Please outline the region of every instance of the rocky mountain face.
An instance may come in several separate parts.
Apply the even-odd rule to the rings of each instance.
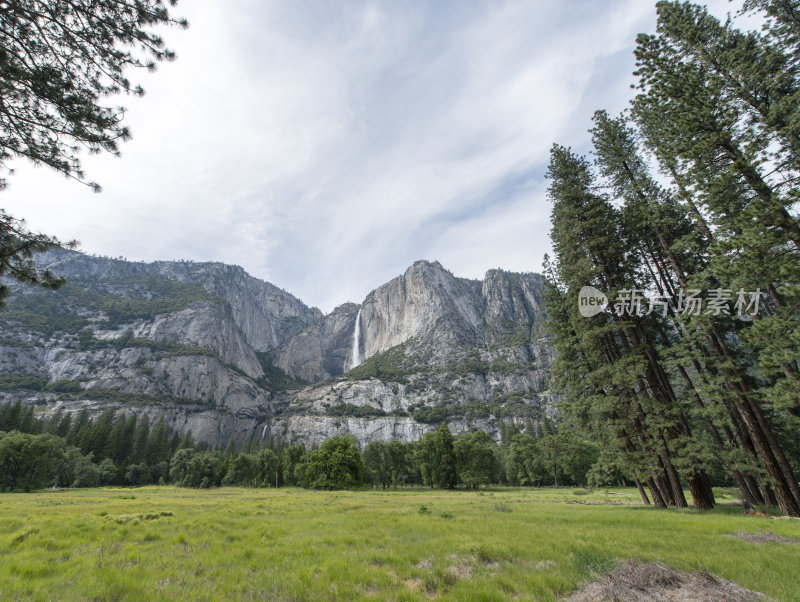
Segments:
[[[417,261],[402,275],[372,291],[360,305],[348,302],[326,315],[275,286],[249,276],[241,268],[218,263],[169,262],[137,263],[60,250],[40,255],[38,264],[66,277],[69,283],[56,292],[15,285],[7,309],[0,311],[0,403],[23,398],[49,412],[87,408],[95,415],[110,407],[166,421],[175,431],[191,430],[195,438],[213,444],[271,436],[314,445],[335,434],[352,433],[362,446],[372,439],[413,441],[445,420],[455,433],[481,428],[497,438],[502,420],[534,425],[553,406],[547,383],[552,353],[542,332],[541,276],[490,270],[482,281],[457,278],[437,262]]]

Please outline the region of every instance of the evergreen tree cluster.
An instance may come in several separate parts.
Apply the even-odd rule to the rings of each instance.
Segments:
[[[696,508],[713,508],[712,480],[734,481],[748,503],[777,505],[784,515],[800,516],[800,493],[797,477],[800,450],[792,433],[800,424],[800,224],[796,215],[800,170],[800,2],[782,0],[748,0],[742,10],[763,16],[763,31],[739,31],[730,20],[722,23],[702,7],[689,2],[658,1],[658,31],[637,37],[637,92],[629,110],[616,118],[598,110],[591,131],[595,162],[558,145],[553,146],[548,175],[554,257],[546,259],[548,320],[556,351],[553,382],[563,396],[561,407],[565,422],[593,433],[601,446],[600,459],[589,474],[599,480],[621,474],[637,483],[644,502],[664,506],[687,506],[682,487],[688,486]],[[612,304],[604,311],[586,318],[578,311],[579,290],[588,285],[604,292]]]
[[[50,486],[85,487],[108,485],[134,486],[171,483],[179,486],[199,488],[226,486],[265,487],[298,486],[319,489],[413,486],[474,488],[489,484],[528,485],[586,485],[588,472],[597,459],[598,448],[589,441],[577,439],[573,432],[559,432],[548,418],[542,425],[529,422],[523,434],[513,425],[502,424],[500,445],[480,430],[453,436],[445,423],[413,443],[371,441],[361,453],[353,436],[331,437],[315,449],[271,439],[254,439],[237,448],[233,443],[215,449],[194,442],[191,432],[182,435],[171,431],[161,418],[152,425],[146,416],[127,415],[108,410],[92,420],[86,408],[77,413],[57,412],[48,417],[37,417],[33,406],[18,402],[0,406],[0,491],[28,490]],[[619,477],[613,483],[625,483]]]
[[[92,420],[86,408],[77,413],[59,411],[46,418],[36,416],[34,406],[18,402],[0,406],[0,488],[21,488],[26,490],[43,486],[88,487],[100,485],[141,485],[168,481],[172,456],[180,449],[202,447],[195,446],[190,432],[183,436],[171,431],[162,418],[151,425],[147,416],[118,414],[111,408]],[[22,467],[24,462],[44,461],[44,467],[34,472]],[[39,459],[33,450],[43,444],[46,450]]]

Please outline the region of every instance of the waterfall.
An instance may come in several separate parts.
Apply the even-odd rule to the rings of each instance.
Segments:
[[[350,369],[357,367],[361,363],[360,342],[360,323],[361,307],[359,310],[356,319],[353,337],[352,350],[351,356],[352,356]]]
[[[268,427],[269,423],[266,423],[262,431],[261,440],[263,440],[265,436],[266,431]]]

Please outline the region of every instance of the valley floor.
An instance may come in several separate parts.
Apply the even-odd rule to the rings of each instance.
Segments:
[[[422,600],[434,597],[463,600],[551,600],[568,595],[578,586],[628,558],[660,562],[688,571],[703,570],[779,600],[799,599],[796,574],[800,561],[800,545],[779,541],[756,543],[731,536],[761,530],[800,541],[800,521],[745,516],[739,506],[723,506],[710,513],[656,509],[638,505],[636,490],[614,490],[609,494],[566,489],[502,489],[471,492],[415,489],[393,491],[317,492],[294,489],[236,489],[196,490],[165,487],[111,488],[0,495],[0,599],[141,599]]]

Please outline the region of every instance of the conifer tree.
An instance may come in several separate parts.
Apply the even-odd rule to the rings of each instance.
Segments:
[[[589,318],[577,317],[578,289],[590,285],[607,292],[612,299],[618,291],[639,289],[637,264],[619,214],[606,199],[593,192],[593,178],[588,162],[562,147],[555,146],[551,154],[549,195],[554,204],[552,237],[556,256],[556,281],[553,288],[562,287],[565,299],[573,299],[573,309],[563,308],[565,324],[555,326],[554,330],[569,330],[567,357],[582,356],[585,372],[571,379],[580,383],[581,391],[577,392],[576,413],[591,399],[596,408],[606,406],[608,419],[631,421],[633,433],[626,441],[637,440],[641,454],[639,464],[650,465],[655,500],[679,506],[686,506],[677,467],[682,468],[697,507],[703,509],[714,507],[714,498],[700,462],[690,445],[691,434],[673,387],[664,369],[657,345],[660,324],[655,316],[646,317],[630,311],[628,316],[601,314]],[[565,391],[570,391],[570,381],[561,378]],[[569,373],[568,362],[558,364]]]
[[[194,447],[194,442],[192,433],[191,428],[185,432],[183,437],[180,442],[179,449],[189,449]]]
[[[153,428],[148,443],[146,455],[147,465],[154,466],[160,462],[165,462],[169,460],[170,453],[169,438],[169,429],[164,421],[163,417],[160,417],[156,424]]]
[[[146,463],[147,457],[148,444],[150,439],[150,433],[149,418],[145,415],[137,419],[133,439],[133,444],[131,456],[129,464],[141,464]]]
[[[646,287],[667,299],[678,299],[680,292],[695,286],[703,287],[706,280],[708,245],[701,232],[693,228],[691,214],[652,178],[638,147],[635,131],[621,118],[612,119],[604,111],[598,111],[594,116],[593,141],[600,173],[607,178],[614,192],[624,203],[622,214],[631,244],[640,250],[639,259],[644,266],[642,273],[646,281]],[[707,361],[705,349],[696,343],[692,330],[706,331],[705,318],[676,320],[676,307],[671,303],[663,308],[664,317],[669,319],[662,326],[659,338],[669,362],[692,401],[682,408],[685,422],[703,422],[716,446],[713,450],[702,448],[702,439],[689,437],[685,443],[698,459],[698,463],[705,463],[714,455],[721,454],[746,499],[754,503],[760,502],[758,492],[753,492],[738,467],[742,457],[730,422],[725,420],[719,425],[720,415],[725,413],[724,402],[709,393],[717,387],[700,387],[694,380],[707,372],[702,363]],[[731,330],[717,323],[716,329]]]
[[[454,446],[454,438],[446,423],[443,422],[436,432],[436,463],[434,464],[433,471],[434,480],[439,487],[444,488],[453,488],[457,483],[457,475],[456,458]]]
[[[167,5],[174,6],[177,0],[121,0],[114,2],[83,2],[76,0],[27,0],[2,3],[0,10],[0,170],[10,173],[9,161],[22,157],[37,165],[44,164],[99,191],[97,183],[87,181],[81,167],[80,150],[119,154],[118,143],[130,138],[130,130],[122,124],[125,108],[109,105],[105,99],[116,94],[142,95],[145,91],[128,79],[127,71],[131,69],[154,70],[158,62],[174,60],[175,55],[152,28],[163,25],[187,26],[186,21],[170,15]],[[54,237],[29,232],[24,223],[0,210],[0,275],[55,289],[65,281],[46,270],[38,270],[32,262],[32,254],[63,244]],[[10,289],[0,283],[0,308]],[[6,185],[6,179],[0,175],[0,192]]]
[[[800,490],[790,464],[775,434],[775,422],[800,414],[800,374],[797,363],[800,320],[793,309],[800,299],[800,224],[790,211],[797,194],[783,183],[796,180],[793,129],[785,123],[796,99],[793,66],[785,72],[775,65],[791,65],[779,48],[754,35],[745,35],[717,22],[703,10],[691,5],[660,2],[658,35],[640,35],[636,53],[640,92],[633,103],[633,114],[649,145],[671,175],[685,200],[699,208],[695,215],[709,218],[708,236],[712,241],[707,275],[728,291],[766,291],[766,296],[751,325],[737,324],[734,340],[713,321],[708,325],[707,350],[718,357],[724,369],[718,373],[721,380],[728,383],[734,423],[740,423],[770,480],[782,512],[792,515],[800,514]],[[750,357],[756,357],[757,379],[753,375]],[[734,341],[749,342],[749,349],[737,348]],[[775,70],[776,77],[764,76],[771,69]]]
[[[78,446],[83,436],[86,429],[90,424],[90,420],[88,408],[83,407],[79,412],[75,420],[71,423],[69,431],[66,436],[66,441],[67,445]]]

